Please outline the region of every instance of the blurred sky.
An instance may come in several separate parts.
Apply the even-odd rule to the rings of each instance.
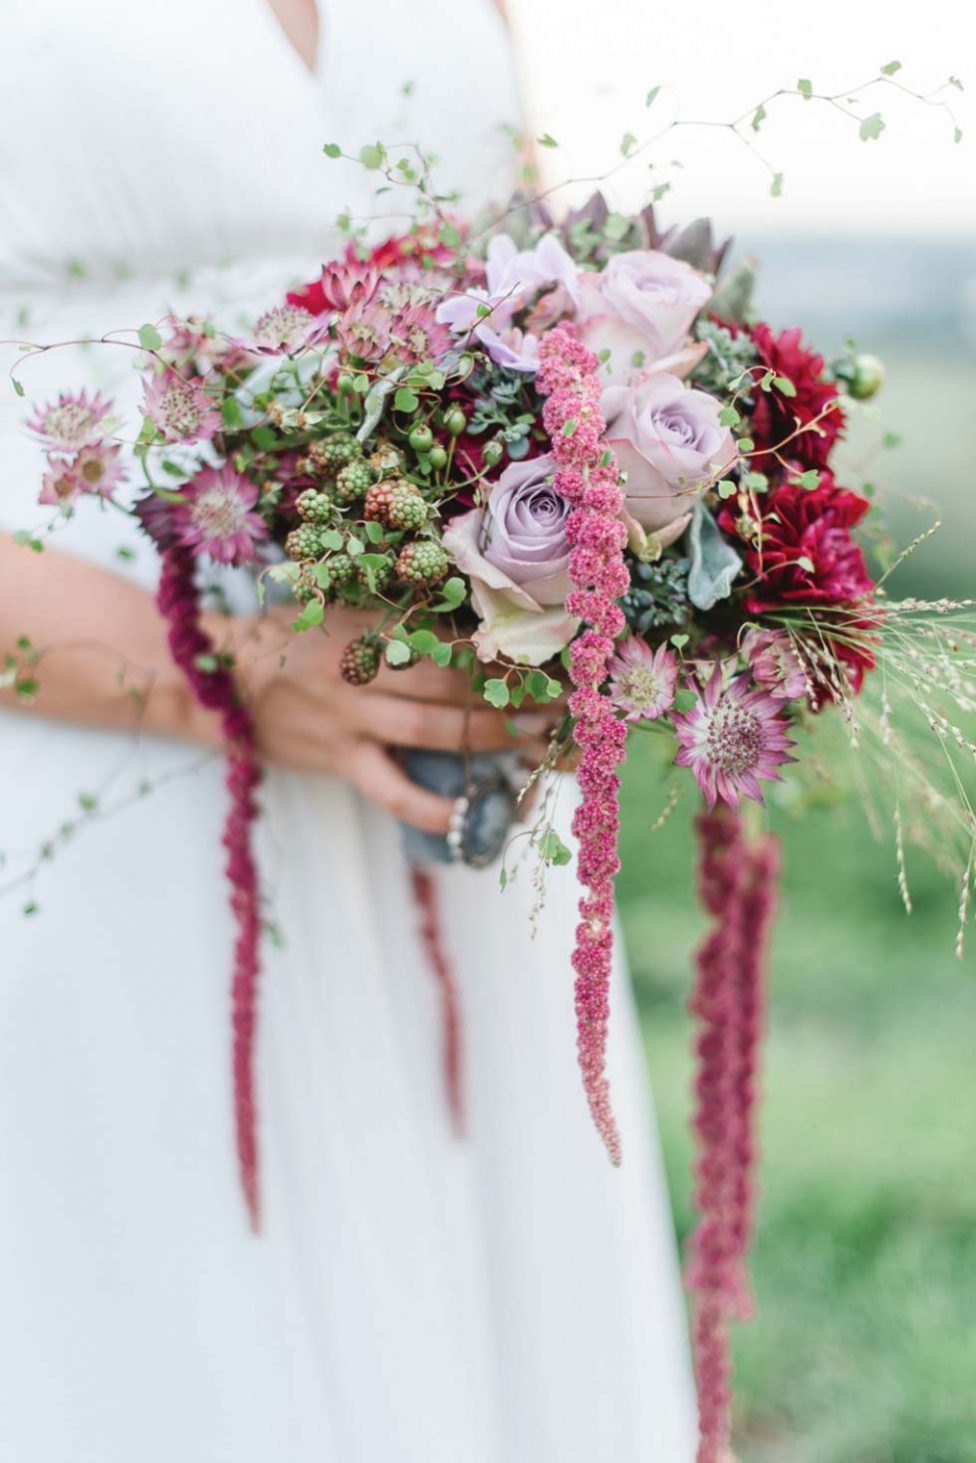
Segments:
[[[643,142],[677,116],[727,122],[781,86],[808,77],[817,91],[839,92],[869,78],[892,59],[903,63],[896,80],[925,93],[956,74],[967,88],[944,93],[965,135],[960,145],[952,143],[952,123],[945,113],[878,86],[857,105],[863,116],[879,110],[888,126],[878,141],[859,142],[855,125],[822,102],[786,97],[769,106],[769,118],[754,140],[784,179],[782,198],[770,198],[768,173],[735,138],[720,130],[681,128],[667,134],[649,155],[657,165],[650,175],[644,159],[632,162],[610,185],[616,206],[627,208],[640,201],[649,182],[671,178],[675,189],[660,209],[666,221],[708,211],[726,229],[813,231],[818,233],[976,235],[976,12],[967,0],[820,0],[804,7],[788,0],[754,0],[747,6],[703,0],[677,4],[670,0],[508,0],[519,41],[524,90],[535,132],[551,132],[560,148],[540,150],[549,181],[604,171],[620,159],[619,142],[628,129]],[[649,87],[665,88],[650,110],[643,103]],[[686,172],[668,170],[672,158],[683,160]]]

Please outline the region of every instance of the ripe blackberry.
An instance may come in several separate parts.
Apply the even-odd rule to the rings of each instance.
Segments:
[[[405,545],[401,550],[396,562],[396,572],[399,578],[410,583],[423,584],[434,583],[444,578],[448,571],[450,561],[447,553],[441,545],[431,540],[415,540]]]

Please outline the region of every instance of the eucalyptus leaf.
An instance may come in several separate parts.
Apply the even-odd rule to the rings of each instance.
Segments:
[[[691,564],[688,580],[688,597],[697,609],[707,611],[731,593],[732,585],[742,566],[742,559],[722,535],[713,517],[703,502],[699,500],[696,504],[688,536]]]

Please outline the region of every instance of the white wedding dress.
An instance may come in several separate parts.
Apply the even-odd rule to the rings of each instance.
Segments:
[[[230,1101],[228,983],[232,935],[219,846],[224,803],[220,762],[175,744],[80,730],[10,713],[0,716],[0,883],[11,883],[88,792],[128,807],[88,822],[28,884],[0,899],[0,1460],[29,1463],[691,1463],[694,1408],[674,1247],[632,996],[618,970],[609,1059],[626,1160],[613,1172],[589,1123],[576,1068],[570,953],[576,892],[572,870],[554,870],[537,939],[529,939],[527,879],[500,893],[495,876],[454,868],[437,875],[462,1001],[469,1136],[452,1137],[442,1085],[438,993],[421,948],[396,827],[339,780],[274,773],[263,788],[262,862],[284,944],[266,952],[258,1041],[264,1234],[251,1238],[237,1186]],[[327,140],[358,149],[396,124],[440,153],[444,176],[475,202],[506,190],[507,146],[497,125],[517,115],[507,36],[489,0],[382,0],[324,6],[319,74],[306,70],[262,0],[6,0],[0,32],[0,336],[66,341],[159,319],[166,311],[219,310],[228,320],[272,302],[335,246],[335,213],[368,206],[358,175],[321,154]],[[36,526],[41,456],[22,424],[26,405],[0,378],[0,520],[7,529]],[[134,400],[130,351],[100,347],[59,351],[24,366],[28,402],[96,379],[126,404]],[[87,509],[57,539],[61,547],[151,584],[153,555],[120,513]]]

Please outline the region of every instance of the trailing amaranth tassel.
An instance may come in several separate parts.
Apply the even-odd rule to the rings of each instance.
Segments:
[[[460,1006],[456,981],[443,941],[435,879],[429,870],[418,865],[411,865],[411,885],[421,922],[420,931],[431,969],[438,986],[441,1001],[444,1074],[449,1111],[456,1136],[463,1136],[465,1125],[464,1097],[462,1075],[462,1048]]]
[[[213,657],[214,645],[200,624],[193,555],[187,548],[171,544],[164,549],[157,603],[168,624],[169,645],[174,661],[182,669],[199,703],[219,714],[226,743],[226,785],[231,798],[222,841],[227,851],[226,873],[231,887],[231,905],[237,925],[232,992],[234,1110],[240,1179],[252,1229],[259,1229],[259,1200],[254,1061],[260,921],[258,875],[250,837],[258,811],[255,793],[260,777],[253,724],[239,697],[231,670],[218,662],[214,670],[202,669],[201,657]]]
[[[753,1227],[755,1147],[753,1131],[757,1053],[762,1023],[763,969],[767,940],[775,905],[778,847],[770,836],[754,847],[747,845],[739,815],[722,803],[696,820],[700,846],[699,883],[701,900],[713,923],[697,954],[697,980],[690,1008],[698,1020],[695,1128],[700,1147],[696,1170],[695,1203],[701,1218],[691,1241],[687,1280],[694,1299],[693,1338],[700,1413],[699,1463],[720,1463],[728,1457],[731,1438],[731,1363],[727,1322],[749,1315],[752,1306],[744,1262]]]

